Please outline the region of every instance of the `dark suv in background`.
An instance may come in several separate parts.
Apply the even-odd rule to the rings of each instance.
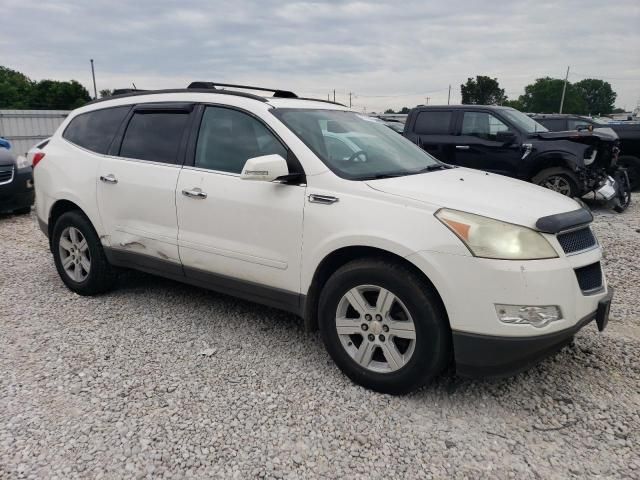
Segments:
[[[606,121],[589,117],[569,114],[537,114],[532,116],[536,121],[552,131],[558,131],[592,129],[609,128],[615,131],[619,138],[621,151],[618,160],[618,164],[627,169],[631,188],[635,190],[640,186],[640,122],[636,121]]]
[[[23,156],[16,158],[10,151],[4,148],[0,148],[0,214],[14,213],[17,214],[25,214],[30,212],[34,199],[34,189],[32,172],[32,168]]]
[[[496,106],[466,105],[450,106],[422,106],[411,109],[403,132],[406,137],[442,161],[450,164],[488,171],[532,182],[571,197],[581,196],[588,192],[597,190],[606,184],[617,159],[617,135],[611,130],[606,129],[594,131],[552,132],[528,116],[512,108]]]

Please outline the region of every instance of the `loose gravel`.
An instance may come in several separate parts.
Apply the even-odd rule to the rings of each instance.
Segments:
[[[601,335],[592,324],[577,335],[574,344],[525,373],[500,381],[472,381],[446,375],[421,391],[400,398],[377,394],[350,383],[330,361],[317,334],[307,334],[293,315],[137,272],[124,275],[116,291],[99,297],[81,297],[65,289],[56,272],[44,237],[38,230],[33,216],[0,217],[0,478],[375,478],[640,478],[640,275],[637,261],[640,250],[640,194],[635,194],[633,208],[621,215],[606,211],[596,212],[595,229],[606,250],[605,271],[617,292],[609,328]]]

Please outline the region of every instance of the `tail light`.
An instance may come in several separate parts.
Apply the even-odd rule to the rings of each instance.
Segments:
[[[32,163],[32,167],[35,168],[38,163],[45,157],[45,153],[43,152],[38,152],[34,154]]]

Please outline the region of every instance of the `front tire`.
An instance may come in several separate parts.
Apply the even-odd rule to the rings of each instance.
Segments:
[[[532,178],[532,183],[533,183],[561,194],[572,198],[575,197],[580,196],[581,193],[578,180],[574,173],[568,169],[560,167],[555,167],[542,170]]]
[[[69,211],[60,216],[55,223],[52,234],[52,251],[57,270],[62,280],[69,289],[81,295],[92,295],[106,292],[112,288],[117,276],[106,258],[98,236],[88,218],[79,211]]]
[[[420,387],[442,372],[451,358],[451,333],[446,314],[436,293],[412,270],[396,262],[380,259],[364,259],[350,262],[336,271],[325,284],[319,300],[319,325],[323,341],[330,355],[340,369],[354,382],[375,391],[392,394],[404,394]]]

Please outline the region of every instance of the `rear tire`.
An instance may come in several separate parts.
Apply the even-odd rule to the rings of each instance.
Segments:
[[[632,191],[634,191],[640,187],[640,158],[632,156],[620,156],[618,160],[618,165],[626,169],[629,179],[630,186]]]
[[[553,167],[541,171],[532,178],[532,183],[533,183],[561,194],[570,197],[576,197],[581,195],[578,178],[576,176],[573,172],[566,168],[560,167]]]
[[[116,274],[106,258],[101,242],[91,223],[85,215],[78,211],[69,211],[60,216],[55,223],[52,234],[52,251],[57,270],[62,280],[69,289],[81,295],[93,295],[109,291],[114,285],[116,278]]]
[[[391,394],[404,394],[423,386],[443,371],[451,359],[451,332],[446,314],[436,293],[412,270],[396,262],[383,259],[363,259],[350,262],[336,271],[325,284],[319,300],[319,327],[324,344],[330,355],[342,372],[357,384],[376,391]],[[357,311],[353,303],[359,303]]]

